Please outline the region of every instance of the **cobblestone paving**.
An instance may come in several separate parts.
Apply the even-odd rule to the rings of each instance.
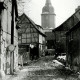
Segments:
[[[79,80],[80,80],[80,79],[78,79],[78,76],[74,75],[71,71],[67,70],[64,70],[66,69],[62,67],[64,66],[60,66],[60,65],[56,67],[56,66],[53,62],[52,64],[52,60],[55,58],[51,57],[47,57],[43,58],[39,59],[41,60],[35,61],[34,61],[27,66],[24,67],[17,75],[11,76],[11,78],[7,80]]]

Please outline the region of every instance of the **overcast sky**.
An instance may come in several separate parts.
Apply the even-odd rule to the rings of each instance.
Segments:
[[[74,13],[76,8],[79,6],[80,6],[80,0],[51,0],[51,2],[54,8],[56,16],[56,27],[57,27],[61,24]],[[41,25],[41,17],[42,9],[45,4],[46,0],[32,0],[29,6],[31,6],[29,8],[30,12],[29,10],[28,15],[36,24]],[[27,5],[26,6],[25,4],[24,9],[25,7],[24,12],[27,13],[27,9],[26,11],[27,7],[26,9]]]

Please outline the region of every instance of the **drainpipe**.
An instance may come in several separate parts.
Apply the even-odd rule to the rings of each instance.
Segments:
[[[14,0],[12,0],[12,11],[11,15],[12,15],[11,28],[11,45],[14,45]],[[10,52],[10,74],[14,74],[14,51],[12,52]]]

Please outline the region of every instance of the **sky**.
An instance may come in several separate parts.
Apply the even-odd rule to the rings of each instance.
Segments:
[[[80,0],[51,0],[52,6],[53,6],[55,11],[54,11],[56,15],[56,27],[57,27],[61,24],[67,19],[74,13],[75,13],[75,9],[79,6],[80,6]],[[41,25],[41,18],[42,8],[44,7],[46,0],[31,0],[31,1],[28,6],[25,2],[24,9],[24,13],[26,13],[36,24]],[[29,7],[28,9],[26,8]]]

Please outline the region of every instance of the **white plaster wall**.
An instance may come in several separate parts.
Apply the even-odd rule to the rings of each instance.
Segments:
[[[7,28],[6,24],[7,26],[7,12],[6,8],[3,12],[2,10],[2,22],[1,23],[2,27],[2,31],[1,40],[1,70],[4,71],[5,71],[6,65],[5,66],[6,60],[6,45],[7,47],[6,42],[6,36],[7,36],[5,32],[6,32]]]
[[[17,72],[18,66],[18,30],[16,28],[16,22],[14,21],[14,43],[15,47],[14,56],[14,68]],[[14,16],[14,20],[15,20],[15,14]]]
[[[42,43],[43,39],[41,34],[39,34],[39,43],[43,44]]]

